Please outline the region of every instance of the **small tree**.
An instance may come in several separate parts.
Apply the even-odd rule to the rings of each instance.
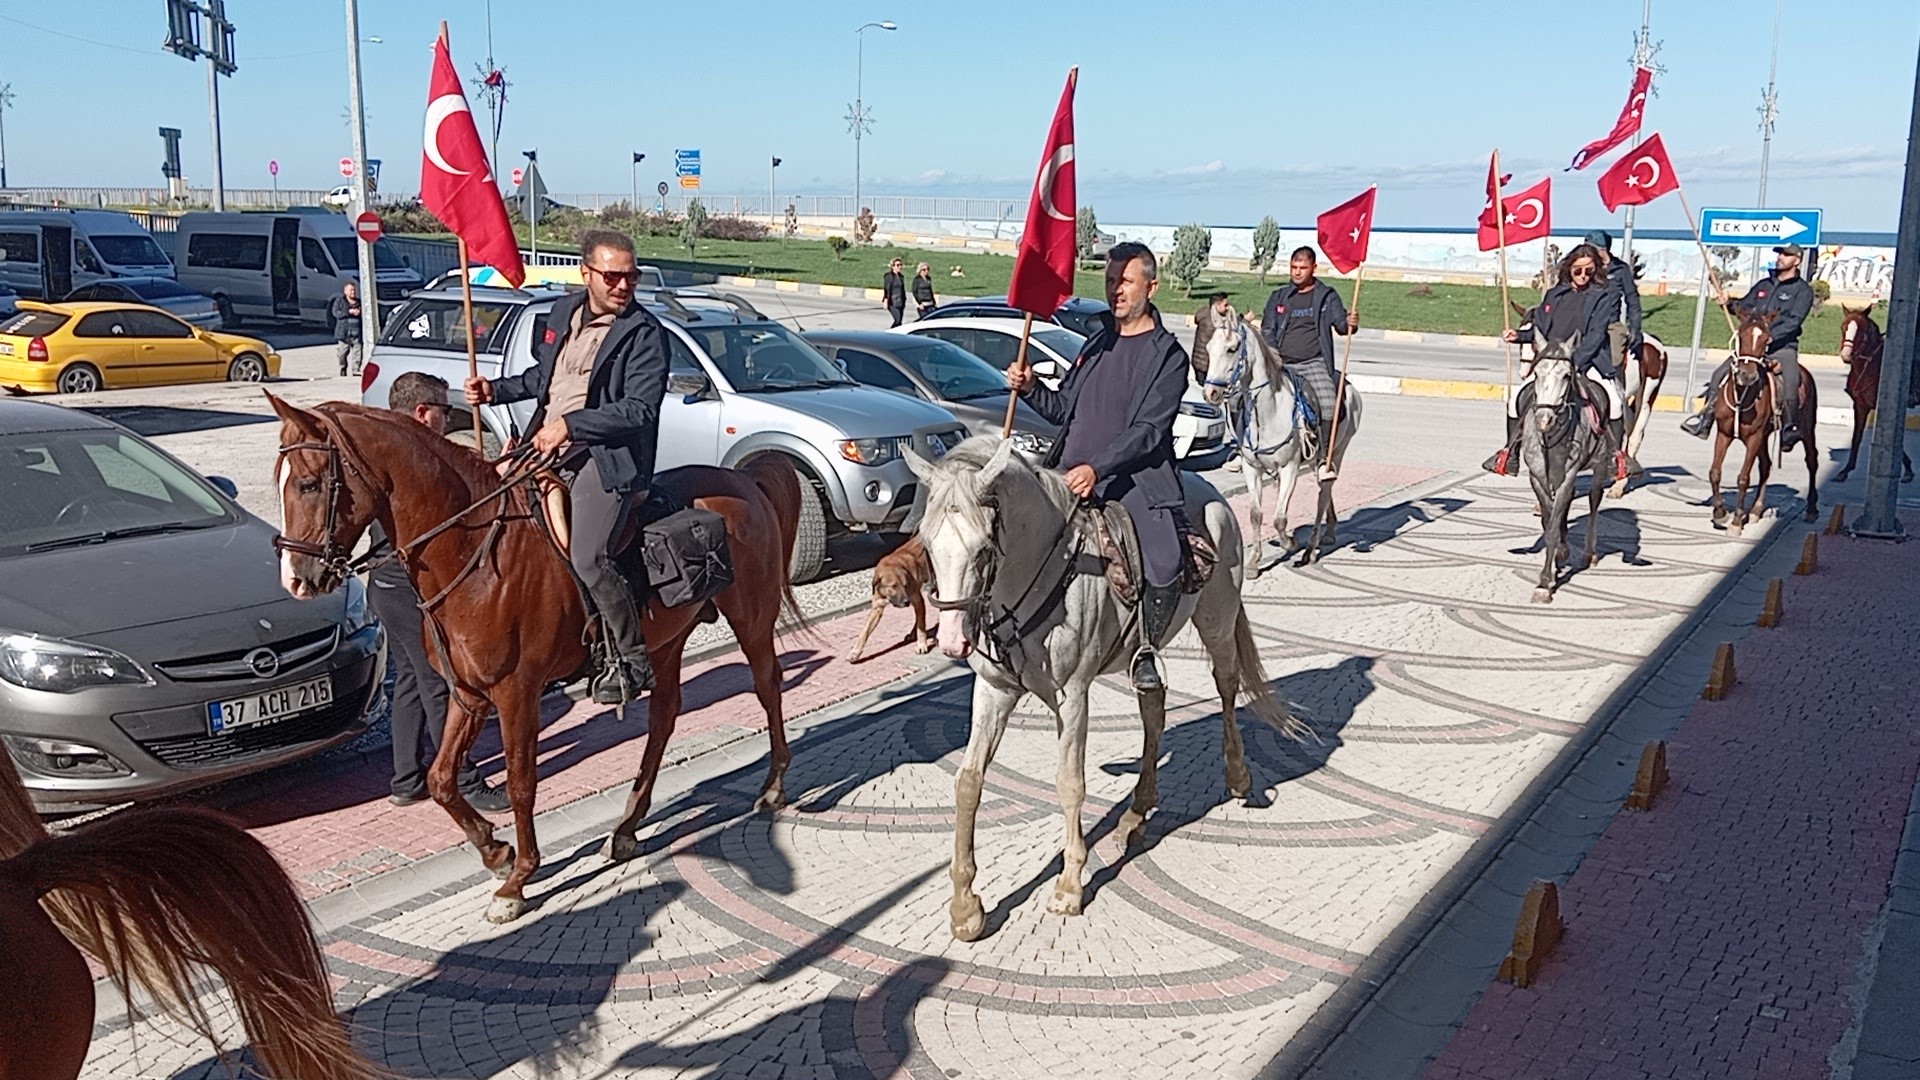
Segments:
[[[790,202],[785,210],[784,229],[784,239],[791,239],[798,233],[798,218],[796,206]]]
[[[1281,239],[1281,232],[1276,220],[1269,215],[1263,217],[1256,227],[1252,237],[1253,251],[1250,267],[1259,275],[1260,283],[1265,284],[1267,274],[1275,264]]]
[[[837,261],[842,258],[851,245],[845,236],[834,235],[827,238],[827,242]]]
[[[694,199],[687,206],[680,237],[682,245],[688,249],[690,260],[697,261],[696,244],[709,217],[700,199]]]
[[[1727,245],[1713,247],[1710,252],[1720,265],[1711,269],[1712,275],[1719,288],[1724,289],[1740,276],[1735,264],[1742,254],[1742,249],[1736,246]]]
[[[1098,258],[1099,231],[1094,210],[1090,207],[1081,207],[1076,214],[1076,243],[1079,259],[1084,262],[1092,261]]]
[[[877,230],[877,221],[869,208],[862,207],[855,220],[854,237],[856,242],[863,245],[871,243]]]
[[[1182,285],[1186,297],[1190,298],[1193,285],[1207,268],[1210,256],[1211,240],[1210,230],[1198,223],[1179,226],[1174,232],[1174,248],[1168,260],[1168,270],[1171,277]]]

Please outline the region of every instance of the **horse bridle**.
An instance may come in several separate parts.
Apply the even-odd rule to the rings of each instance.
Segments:
[[[1225,410],[1236,446],[1252,427],[1255,393],[1274,385],[1272,369],[1263,363],[1260,367],[1267,380],[1253,383],[1250,373],[1252,349],[1247,342],[1247,327],[1242,323],[1237,329],[1239,336],[1238,355],[1231,372],[1226,380],[1207,379],[1203,381],[1206,387],[1225,390]],[[1265,447],[1255,446],[1246,449],[1256,455],[1270,453],[1281,448],[1286,441]],[[1296,400],[1292,426],[1287,429],[1289,440],[1300,425],[1299,407]]]
[[[945,600],[930,595],[927,602],[937,610],[962,612],[968,641],[976,641],[981,653],[998,666],[1008,667],[1007,649],[1022,640],[1031,621],[1045,617],[1063,593],[1070,574],[1062,572],[1055,579],[1032,612],[1021,614],[1070,536],[1082,535],[1074,526],[1086,505],[1082,502],[1069,511],[1030,581],[1011,605],[1003,605],[999,616],[992,616],[992,595],[997,576],[993,568],[1007,556],[1002,543],[1001,517],[997,503],[983,500],[981,504],[994,510],[989,543],[976,558],[976,589],[972,595],[956,600]]]
[[[349,559],[347,549],[336,540],[336,528],[339,512],[340,493],[345,487],[345,470],[352,469],[358,476],[360,469],[346,462],[340,446],[331,440],[309,440],[280,446],[276,457],[303,450],[325,452],[328,458],[325,485],[326,508],[322,542],[318,544],[277,534],[271,542],[275,551],[317,558],[324,568],[342,579],[392,555],[370,551],[356,559]]]

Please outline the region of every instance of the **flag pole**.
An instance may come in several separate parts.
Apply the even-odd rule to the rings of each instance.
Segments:
[[[1703,265],[1707,271],[1706,276],[1713,288],[1729,327],[1730,333],[1738,332],[1730,310],[1727,309],[1728,299],[1717,275],[1713,274],[1711,258],[1704,244],[1695,216],[1685,195],[1683,185],[1676,185],[1675,190],[1680,199],[1694,237],[1703,259]]]
[[[457,236],[461,283],[462,302],[469,374],[469,378],[478,378],[477,349],[474,331],[471,283],[467,242],[463,236]],[[473,431],[476,450],[484,457],[483,430],[480,407],[472,408]]]
[[[1504,223],[1505,216],[1503,187],[1499,165],[1499,152],[1497,148],[1493,152],[1492,172],[1494,188],[1492,196],[1499,252],[1501,298],[1501,311],[1503,322],[1503,346],[1505,354],[1505,403],[1508,408],[1512,407],[1513,381],[1513,351],[1511,342],[1506,341],[1505,332],[1511,330],[1511,312]]]
[[[1008,370],[1028,367],[1027,357],[1031,330],[1034,318],[1032,312],[1025,313],[1018,351],[1013,367]],[[1012,438],[1019,393],[1010,386],[1009,395],[1002,432],[1003,440]]]
[[[1336,386],[1336,393],[1333,404],[1329,438],[1332,445],[1322,449],[1324,460],[1329,465],[1334,461],[1334,451],[1339,441],[1339,428],[1345,392],[1348,381],[1349,364],[1354,333],[1350,331],[1344,337],[1343,353]],[[1352,305],[1352,314],[1357,319],[1360,308],[1359,301],[1364,275],[1364,262],[1356,267]]]

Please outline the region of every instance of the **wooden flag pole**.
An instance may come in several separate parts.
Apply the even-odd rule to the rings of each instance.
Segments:
[[[1494,187],[1492,198],[1499,250],[1501,305],[1503,321],[1503,346],[1505,354],[1505,406],[1511,409],[1513,392],[1513,352],[1512,343],[1505,340],[1505,332],[1511,330],[1511,311],[1504,225],[1504,194],[1500,190],[1502,184],[1499,166],[1499,152],[1496,147],[1493,153],[1492,172]]]
[[[1016,369],[1024,369],[1028,367],[1027,357],[1031,330],[1034,318],[1031,312],[1025,314],[1017,356],[1009,373]],[[1013,432],[1019,393],[1010,386],[1008,400],[1002,434],[1003,439],[1010,439]]]
[[[1705,276],[1713,288],[1722,311],[1728,323],[1730,334],[1737,333],[1737,326],[1728,307],[1728,298],[1716,274],[1713,273],[1711,256],[1706,248],[1696,219],[1689,203],[1685,196],[1683,186],[1676,185],[1675,191],[1678,194],[1707,271]]]
[[[1354,332],[1350,331],[1344,336],[1343,354],[1336,384],[1336,393],[1333,404],[1329,439],[1332,445],[1322,448],[1323,461],[1330,466],[1334,459],[1334,452],[1339,440],[1339,428],[1347,383],[1352,343]],[[1364,262],[1356,268],[1352,306],[1352,313],[1356,320],[1360,309],[1359,303],[1364,274]]]
[[[475,341],[468,249],[464,236],[457,239],[460,267],[463,315],[469,372],[469,378],[477,378],[479,374],[477,363],[477,346]],[[481,407],[477,405],[472,408],[473,430],[476,449],[484,457],[484,445]]]

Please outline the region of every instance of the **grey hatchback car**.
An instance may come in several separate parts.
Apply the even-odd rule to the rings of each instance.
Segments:
[[[41,809],[76,809],[175,792],[293,761],[363,733],[379,698],[387,643],[358,583],[317,601],[296,601],[280,587],[272,528],[232,502],[229,482],[204,479],[129,430],[84,412],[36,402],[0,398],[0,630],[0,738]]]

